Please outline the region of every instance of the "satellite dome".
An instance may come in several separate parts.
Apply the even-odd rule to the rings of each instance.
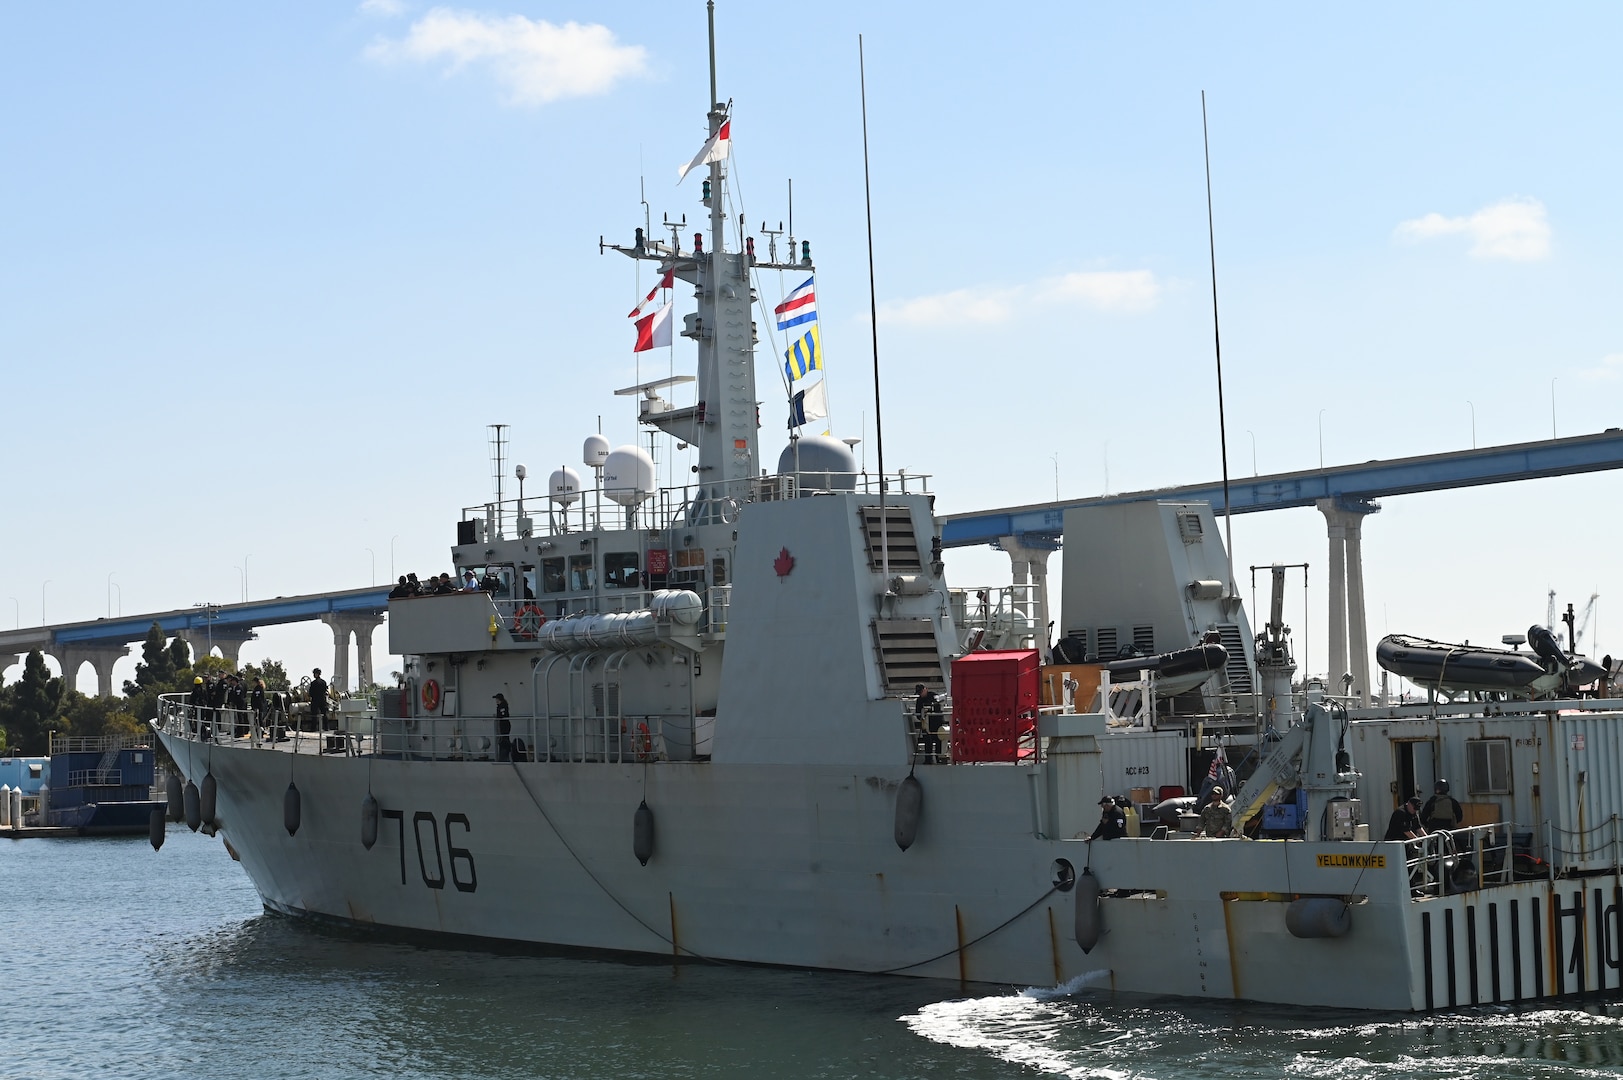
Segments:
[[[601,434],[592,434],[584,440],[582,455],[584,464],[590,467],[597,468],[605,465],[610,453],[610,444],[607,438]]]
[[[655,470],[653,460],[647,451],[633,445],[627,445],[615,449],[607,454],[604,466],[603,486],[605,495],[611,500],[623,506],[632,507],[640,504],[655,493]]]
[[[858,469],[856,457],[850,446],[838,439],[823,435],[811,435],[793,442],[780,453],[778,468],[779,474],[796,475],[799,486],[805,490],[838,491],[854,491]]]
[[[566,507],[579,500],[581,488],[580,474],[566,466],[553,471],[549,480],[549,496],[552,501]]]

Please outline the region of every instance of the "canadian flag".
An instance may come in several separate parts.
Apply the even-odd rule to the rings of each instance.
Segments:
[[[651,313],[636,320],[637,337],[633,352],[640,352],[671,345],[671,327],[670,318],[672,305],[666,304]]]
[[[678,169],[678,183],[685,177],[688,172],[702,164],[707,164],[728,158],[730,150],[730,119],[723,121],[717,133],[711,137],[692,160]]]

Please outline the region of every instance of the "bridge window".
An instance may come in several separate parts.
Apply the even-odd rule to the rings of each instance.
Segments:
[[[542,565],[543,592],[548,593],[560,593],[566,591],[565,561],[563,557],[543,558]]]
[[[568,581],[569,591],[587,591],[595,588],[595,573],[593,556],[589,554],[568,556],[569,570]]]
[[[604,584],[606,588],[635,588],[639,586],[638,573],[638,554],[634,552],[609,552],[604,555]]]

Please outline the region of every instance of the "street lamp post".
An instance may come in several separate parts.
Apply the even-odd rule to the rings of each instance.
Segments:
[[[1556,417],[1556,398],[1555,389],[1558,378],[1553,377],[1551,380],[1551,408],[1552,430],[1552,440],[1557,438]]]
[[[248,590],[248,571],[251,554],[245,554],[243,566],[243,599],[245,603],[248,599],[249,595]]]
[[[51,579],[46,579],[42,584],[42,615],[41,626],[46,625],[46,616],[45,612],[46,600],[46,587],[51,583]]]
[[[1470,407],[1472,440],[1472,448],[1475,449],[1477,444],[1476,439],[1474,404],[1469,400],[1467,400],[1468,407]]]
[[[371,569],[370,578],[370,584],[375,587],[375,554],[371,548],[366,548],[369,555]]]
[[[117,595],[117,613],[121,618],[122,612],[122,600],[121,585],[113,581],[113,588]]]
[[[1248,429],[1246,434],[1250,435],[1253,461],[1253,473],[1254,477],[1258,475],[1256,452],[1256,446],[1254,433]]]
[[[107,614],[108,619],[112,617],[112,597],[113,577],[115,572],[110,572],[107,576],[107,603],[108,601]]]
[[[395,542],[398,538],[397,534],[391,537],[390,550],[390,569],[389,576],[391,581],[396,580],[395,569]]]
[[[1319,465],[1322,470],[1324,464],[1323,457],[1323,432],[1322,421],[1323,415],[1326,409],[1320,408],[1318,416],[1319,458]]]
[[[246,602],[246,576],[245,569],[240,566],[234,566],[234,568],[239,574],[239,590],[242,596],[243,601]]]

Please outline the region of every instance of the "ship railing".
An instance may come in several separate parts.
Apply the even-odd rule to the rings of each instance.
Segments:
[[[77,736],[50,732],[47,752],[51,755],[66,753],[104,753],[130,748],[149,748],[151,743],[149,736],[124,733],[98,736]]]
[[[952,763],[952,748],[951,741],[953,712],[951,700],[945,695],[938,695],[936,699],[941,707],[939,712],[932,711],[926,716],[919,716],[916,697],[904,698],[904,711],[915,758],[919,763]],[[940,730],[935,733],[939,737],[940,747],[938,752],[931,753],[928,727],[931,722],[939,723]]]
[[[356,756],[377,745],[376,721],[373,713],[347,713],[340,707],[323,730],[305,730],[309,719],[307,710],[296,704],[290,712],[270,706],[261,711],[191,705],[186,694],[160,695],[157,723],[168,734],[188,741],[273,749],[284,743],[295,752],[335,753]]]
[[[1590,826],[1570,829],[1558,826],[1552,820],[1544,823],[1546,857],[1552,874],[1561,870],[1591,871],[1609,869],[1616,873],[1623,862],[1623,826],[1616,812],[1608,817]]]
[[[1035,647],[1037,628],[1041,615],[1040,608],[1041,584],[1028,582],[1009,585],[950,589],[948,603],[965,650],[984,649],[1014,649]]]
[[[929,493],[931,476],[899,470],[883,475],[865,470],[848,473],[807,470],[800,473],[782,473],[723,482],[662,487],[638,507],[628,508],[616,502],[608,488],[585,489],[565,507],[546,500],[529,499],[527,508],[516,498],[462,508],[462,521],[481,521],[480,543],[496,538],[497,532],[506,537],[633,528],[667,530],[693,522],[696,508],[714,507],[717,522],[729,520],[743,503],[772,501],[809,496],[835,486],[878,497],[882,486],[887,493]]]
[[[1404,842],[1412,896],[1418,899],[1506,884],[1514,880],[1516,869],[1513,830],[1500,823],[1435,832]]]
[[[122,769],[88,769],[86,770],[69,770],[67,778],[67,787],[122,786]]]

